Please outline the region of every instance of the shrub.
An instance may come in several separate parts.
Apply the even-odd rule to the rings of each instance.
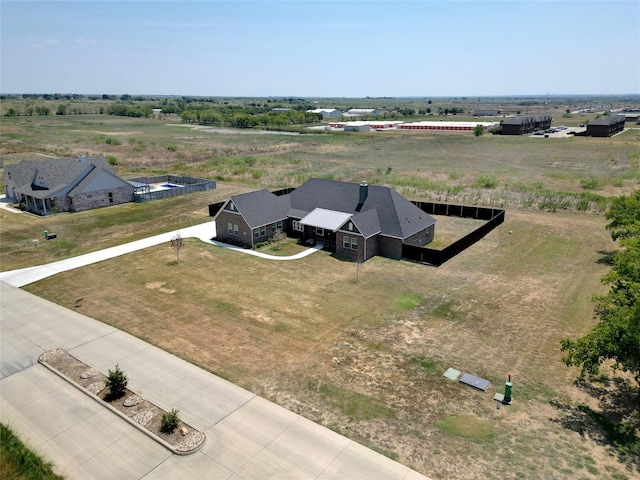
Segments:
[[[119,139],[111,137],[108,137],[105,141],[106,144],[113,145],[121,145],[122,143]]]
[[[493,189],[497,187],[499,182],[497,176],[493,175],[480,175],[473,186],[479,188]]]
[[[125,390],[128,383],[128,378],[124,373],[119,367],[116,363],[115,371],[109,370],[107,379],[106,386],[109,390],[109,396],[115,399],[121,397],[124,393]]]
[[[163,414],[161,421],[161,429],[160,427],[161,432],[171,434],[177,427],[180,421],[179,415],[179,410],[173,408],[169,414]]]
[[[106,157],[109,164],[113,166],[116,166],[118,163],[116,157],[112,155],[109,155]]]
[[[178,146],[173,144],[168,146],[167,145],[167,150],[172,152],[176,152],[178,150]]]
[[[580,186],[585,189],[597,189],[601,187],[602,185],[600,181],[596,178],[590,178],[586,179],[582,179],[580,182]]]

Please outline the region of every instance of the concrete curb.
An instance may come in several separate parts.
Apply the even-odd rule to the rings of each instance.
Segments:
[[[187,451],[179,451],[174,447],[151,432],[143,426],[134,421],[101,399],[96,395],[92,394],[79,384],[59,371],[55,368],[39,358],[38,358],[37,362],[85,394],[89,397],[115,414],[143,433],[174,454],[186,456],[195,453],[204,447],[208,442],[208,438],[205,432],[197,431],[203,435],[204,435],[204,440],[194,449]]]

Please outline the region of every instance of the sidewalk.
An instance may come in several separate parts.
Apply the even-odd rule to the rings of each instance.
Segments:
[[[228,382],[145,342],[107,325],[11,286],[0,281],[0,346],[1,350],[0,421],[8,425],[32,448],[54,463],[56,471],[69,479],[164,479],[169,478],[254,480],[273,479],[308,479],[417,480],[425,477],[396,462]],[[35,361],[42,352],[54,348],[64,348],[79,359],[105,373],[117,363],[129,377],[129,388],[165,410],[177,408],[184,421],[208,435],[207,443],[197,452],[187,456],[175,455]]]

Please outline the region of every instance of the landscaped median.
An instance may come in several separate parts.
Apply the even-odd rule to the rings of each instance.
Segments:
[[[109,382],[109,378],[95,369],[77,359],[62,349],[52,349],[41,354],[38,359],[40,363],[118,415],[138,429],[174,453],[184,455],[192,453],[198,450],[205,444],[206,434],[196,430],[179,419],[177,410],[168,413],[142,397],[124,388],[121,395],[114,395],[107,386]],[[171,429],[165,428],[171,423]],[[116,365],[116,371],[120,373]]]

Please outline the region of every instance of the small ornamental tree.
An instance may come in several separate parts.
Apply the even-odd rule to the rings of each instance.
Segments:
[[[120,398],[124,393],[125,390],[128,383],[128,378],[124,373],[119,367],[117,363],[114,371],[110,370],[109,371],[108,377],[106,382],[106,386],[109,390],[109,396],[114,399]]]
[[[161,432],[169,434],[173,433],[177,427],[180,421],[179,415],[179,410],[173,408],[169,414],[163,414],[161,421],[161,429],[160,427]]]
[[[182,238],[180,233],[178,232],[171,240],[171,247],[176,253],[177,259],[176,264],[179,264],[180,259],[179,258],[179,254],[182,249],[184,245],[184,241]]]

